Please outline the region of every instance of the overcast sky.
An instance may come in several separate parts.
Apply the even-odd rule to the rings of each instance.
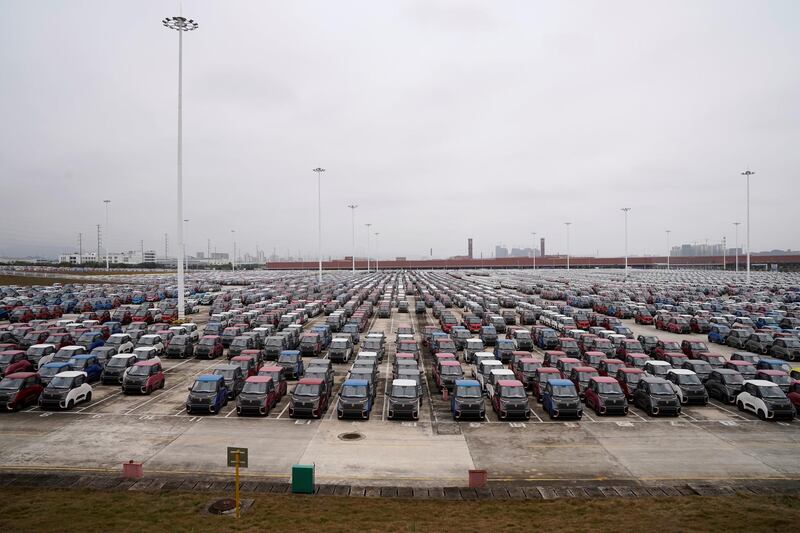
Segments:
[[[800,158],[800,1],[550,1],[186,1],[182,13],[199,21],[200,30],[184,35],[184,182],[189,251],[205,250],[207,237],[218,251],[231,251],[233,228],[241,250],[317,255],[317,165],[327,169],[322,184],[323,256],[351,254],[350,204],[355,202],[359,256],[364,254],[367,221],[380,235],[381,256],[438,257],[466,253],[466,237],[475,238],[475,253],[490,256],[495,244],[528,246],[533,230],[547,239],[548,253],[566,250],[565,221],[571,221],[572,254],[623,254],[623,207],[629,207],[629,253],[665,253],[667,228],[673,243],[734,240],[734,221],[745,221],[745,169],[752,168],[752,249],[800,248],[798,199]],[[47,251],[76,249],[78,232],[84,232],[85,248],[95,248],[95,225],[104,221],[103,199],[111,199],[111,249],[138,249],[140,241],[163,254],[165,232],[175,250],[177,33],[161,26],[161,18],[178,14],[175,1],[0,0],[0,169],[4,201],[0,214],[0,255],[29,246]]]

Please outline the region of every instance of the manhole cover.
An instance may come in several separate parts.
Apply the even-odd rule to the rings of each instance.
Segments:
[[[347,432],[339,435],[338,434],[338,438],[345,441],[354,441],[364,439],[365,437],[364,435],[356,432]]]
[[[213,514],[225,514],[235,510],[236,504],[234,499],[226,498],[228,499],[221,499],[214,502],[208,507],[208,511]]]

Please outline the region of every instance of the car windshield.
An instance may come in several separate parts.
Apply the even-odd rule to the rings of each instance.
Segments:
[[[381,346],[381,345],[380,341],[376,340],[372,339],[374,340],[366,340],[363,345],[363,349],[366,351],[378,351],[378,350]]]
[[[692,370],[693,370],[697,373],[705,373],[707,374],[711,372],[711,367],[710,365],[706,363],[702,364],[696,362],[693,366]]]
[[[638,384],[641,378],[640,374],[627,374],[625,378],[626,383],[630,385],[634,386]]]
[[[319,396],[319,385],[311,384],[303,384],[301,383],[296,386],[294,391],[294,395],[299,396]]]
[[[791,378],[787,375],[774,375],[773,377],[772,375],[770,380],[779,385],[789,385],[791,382]]]
[[[447,366],[442,366],[441,370],[441,374],[446,375],[462,375],[462,370],[460,366],[452,365],[445,365]]]
[[[75,369],[84,369],[89,364],[89,360],[85,359],[79,359],[73,358],[69,360],[70,365]]]
[[[184,336],[176,336],[178,337],[173,337],[173,338],[170,342],[171,345],[185,345],[187,342],[188,338]]]
[[[71,387],[73,378],[61,376],[57,376],[49,383],[48,387],[52,388],[63,389],[68,389]]]
[[[461,386],[463,387],[458,387],[456,395],[461,398],[482,398],[482,393],[480,388],[476,386],[469,387],[465,387]]]
[[[195,382],[192,388],[192,392],[215,392],[217,388],[217,381],[209,381],[201,380]]]
[[[24,380],[23,378],[4,378],[0,383],[0,390],[18,390],[21,386]]]
[[[278,361],[284,363],[293,363],[297,361],[297,356],[296,356],[292,354],[290,355],[280,355]]]
[[[417,398],[417,390],[415,386],[411,386],[393,385],[391,393],[391,397],[408,398]]]
[[[29,355],[37,356],[44,355],[47,351],[50,348],[40,347],[32,347],[28,350]]]
[[[638,342],[631,342],[625,343],[626,350],[630,351],[631,352],[640,352],[643,350],[641,345],[642,344],[637,341]]]
[[[758,387],[762,398],[780,399],[784,399],[785,395],[780,388],[781,387],[775,386],[764,386]]]
[[[784,338],[785,346],[791,348],[795,348],[800,347],[800,340],[792,338],[786,338],[785,340]]]
[[[140,339],[139,344],[142,345],[147,346],[151,346],[155,345],[158,339],[157,337],[152,337],[144,336]]]
[[[229,380],[233,378],[234,376],[234,369],[215,369],[213,374],[223,376],[225,380]]]
[[[527,363],[522,363],[522,371],[527,372],[535,371],[536,369],[541,367],[541,363],[529,362]]]
[[[119,337],[111,336],[106,342],[106,344],[114,346],[118,346],[122,344],[126,340],[125,337]]]
[[[509,387],[503,387],[502,397],[507,398],[525,398],[527,395],[524,388],[520,386],[513,386]]]
[[[577,395],[574,386],[568,385],[553,385],[552,388],[552,395],[556,397],[576,397]]]
[[[597,382],[598,390],[599,394],[617,394],[617,393],[621,394],[622,392],[621,388],[619,383],[613,382],[615,383]]]
[[[7,364],[12,362],[13,356],[12,354],[0,354],[0,364]]]
[[[209,346],[214,346],[215,342],[215,338],[202,338],[199,343],[200,345]]]
[[[675,393],[668,383],[651,383],[649,388],[651,394],[660,395],[671,395]]]
[[[362,398],[366,397],[367,393],[367,385],[343,385],[341,396],[349,398]]]
[[[242,393],[256,394],[265,394],[267,391],[267,383],[261,382],[246,382],[243,388]]]
[[[232,341],[231,346],[243,347],[247,346],[249,338],[236,338]]]
[[[681,385],[701,385],[702,383],[698,376],[695,374],[678,374],[678,383]]]
[[[135,365],[129,370],[128,375],[137,376],[148,376],[150,372],[150,367],[146,366],[141,366]]]

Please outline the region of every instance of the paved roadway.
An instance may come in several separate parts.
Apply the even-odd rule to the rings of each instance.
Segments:
[[[288,398],[284,398],[266,418],[237,418],[233,402],[220,415],[187,415],[183,408],[187,388],[195,376],[208,370],[220,361],[166,360],[167,386],[147,397],[122,395],[116,387],[96,385],[93,401],[70,412],[43,412],[36,408],[0,416],[0,470],[26,469],[119,471],[122,461],[142,461],[146,472],[226,473],[225,446],[242,446],[250,448],[250,463],[247,474],[287,479],[293,463],[314,463],[321,482],[430,486],[465,484],[469,468],[487,468],[491,480],[508,482],[606,480],[653,482],[690,479],[721,480],[744,478],[774,479],[799,478],[800,421],[769,423],[714,401],[704,407],[686,407],[678,419],[651,418],[633,407],[627,417],[597,417],[590,411],[582,421],[550,421],[533,399],[534,416],[528,422],[501,422],[488,405],[486,422],[453,422],[447,404],[434,389],[430,371],[430,354],[424,353],[424,397],[419,422],[387,420],[386,389],[391,381],[391,362],[395,352],[394,335],[398,325],[414,324],[418,340],[425,324],[437,324],[429,309],[425,315],[400,314],[394,309],[390,319],[373,319],[369,329],[387,334],[387,355],[380,369],[375,409],[369,421],[338,421],[332,404],[322,420],[295,420],[288,417]],[[348,365],[336,365],[336,393],[341,385]],[[348,442],[338,437],[345,432],[358,432],[365,438]],[[656,330],[626,322],[637,332]],[[321,315],[310,322],[307,327],[325,320]],[[658,331],[661,338],[674,337]]]

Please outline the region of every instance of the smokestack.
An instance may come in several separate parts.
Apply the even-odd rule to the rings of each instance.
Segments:
[[[545,256],[545,238],[540,238],[540,256],[543,257]]]
[[[473,240],[472,238],[468,238],[468,258],[472,259],[473,257]]]

